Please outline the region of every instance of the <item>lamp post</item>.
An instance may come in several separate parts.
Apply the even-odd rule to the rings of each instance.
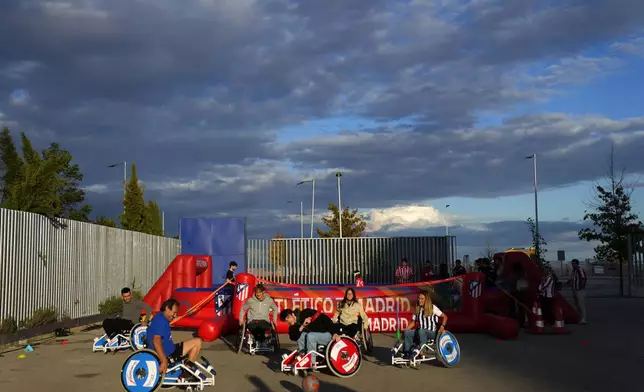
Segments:
[[[307,183],[311,183],[312,185],[312,197],[311,218],[310,238],[313,238],[314,224],[315,198],[315,179],[310,179],[312,180],[305,180],[301,181],[295,185],[298,186]]]
[[[535,220],[535,234],[538,243],[540,236],[539,226],[538,209],[538,199],[537,176],[537,154],[535,153],[530,156],[526,157],[526,159],[532,159],[533,165],[533,180],[534,198]],[[542,257],[540,248],[540,244],[536,243],[535,250],[538,252],[537,257],[540,258]]]
[[[338,195],[338,201],[339,223],[339,238],[343,238],[342,225],[342,216],[343,210],[342,212],[341,197],[341,178],[342,174],[338,171],[336,174],[337,179]]]
[[[303,201],[300,201],[300,222],[301,234],[300,238],[303,239],[304,226],[303,209]],[[287,203],[293,203],[293,201],[289,200],[288,199]]]
[[[126,195],[127,179],[127,163],[128,162],[125,161],[107,166],[110,168],[114,168],[123,165],[123,184],[124,200]],[[125,210],[125,204],[124,206],[124,212]]]
[[[448,203],[445,207],[444,225],[445,227],[446,237],[449,236],[449,228],[446,216],[447,210],[450,206]]]

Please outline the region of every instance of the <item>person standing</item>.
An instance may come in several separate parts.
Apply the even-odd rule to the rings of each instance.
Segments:
[[[572,286],[573,298],[575,306],[581,319],[579,323],[582,324],[587,324],[586,315],[586,309],[585,302],[586,294],[585,290],[587,281],[587,276],[584,270],[580,267],[578,259],[572,259],[571,264],[573,269],[571,278],[566,282]]]
[[[434,279],[434,275],[431,261],[427,260],[425,263],[425,267],[422,269],[420,274],[421,276],[421,281],[425,282],[430,281]]]
[[[226,273],[226,283],[229,285],[234,285],[235,281],[234,273],[237,268],[238,264],[234,261],[229,262],[229,268]]]
[[[465,267],[463,267],[461,260],[458,260],[458,258],[455,262],[455,266],[453,267],[452,274],[455,277],[467,274]]]
[[[545,322],[552,325],[555,319],[554,308],[556,285],[554,275],[552,269],[548,266],[544,266],[542,269],[543,273],[543,277],[538,287],[538,293]]]
[[[406,258],[403,258],[399,266],[395,272],[396,283],[401,284],[410,283],[413,276],[413,272],[412,268],[408,266],[408,262]]]

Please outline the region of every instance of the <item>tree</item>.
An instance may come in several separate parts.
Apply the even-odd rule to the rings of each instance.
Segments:
[[[483,252],[481,252],[481,256],[490,260],[492,260],[493,259],[495,254],[498,253],[497,249],[492,246],[491,241],[487,240],[487,245]]]
[[[70,152],[60,148],[59,144],[53,143],[40,155],[33,147],[30,141],[25,134],[21,132],[22,152],[22,158],[18,153],[17,149],[8,129],[4,128],[0,136],[0,160],[3,168],[1,200],[2,207],[43,214],[50,218],[67,218],[76,220],[87,221],[91,210],[90,205],[83,205],[78,209],[78,204],[84,201],[85,193],[80,187],[83,176],[78,165],[72,163],[72,156]]]
[[[143,195],[143,188],[140,186],[138,178],[135,164],[132,163],[130,179],[126,187],[126,190],[123,202],[124,208],[124,213],[119,216],[122,229],[142,232],[146,232],[147,219],[149,211],[146,205]]]
[[[114,219],[103,216],[100,216],[95,219],[94,223],[99,225],[116,228],[118,227],[116,222]]]
[[[59,195],[61,203],[61,217],[67,218],[80,221],[89,222],[89,215],[92,210],[91,206],[85,204],[81,205],[85,199],[85,192],[81,187],[81,183],[84,177],[78,164],[72,164],[73,157],[69,151],[61,148],[59,144],[55,143],[51,143],[48,149],[43,151],[43,159],[56,161],[57,165],[57,174],[60,181],[56,193]]]
[[[632,213],[631,196],[635,188],[624,184],[625,169],[618,176],[615,172],[614,161],[614,148],[612,145],[608,165],[608,171],[605,184],[595,184],[594,200],[588,206],[592,211],[585,211],[583,220],[592,222],[593,227],[580,230],[578,235],[581,240],[601,242],[594,248],[597,259],[612,262],[619,260],[623,261],[628,259],[628,232],[644,232],[644,225],[639,220],[638,214]]]
[[[145,231],[146,233],[160,236],[164,236],[163,227],[163,221],[161,211],[158,205],[155,201],[149,201],[146,208],[147,208],[146,224]]]
[[[536,263],[543,266],[550,264],[545,259],[545,254],[547,253],[547,249],[544,247],[548,244],[541,235],[542,234],[537,232],[535,222],[532,218],[528,218],[526,221],[530,231],[532,239],[532,246],[534,249],[534,258]]]
[[[15,144],[8,128],[5,127],[0,134],[0,168],[2,171],[2,187],[0,191],[0,203],[4,201],[8,198],[11,191],[11,184],[15,184],[21,182],[23,177],[23,169],[24,163],[18,152]]]
[[[346,206],[342,212],[342,237],[362,237],[366,228],[366,223],[362,216],[358,215],[358,209],[351,210]],[[328,208],[329,214],[322,218],[323,223],[329,228],[326,232],[318,228],[317,231],[318,235],[322,238],[334,238],[339,237],[339,209],[337,204],[329,203]]]
[[[15,157],[11,152],[12,148],[3,146],[3,150],[9,150],[8,160],[3,163],[7,167],[6,174],[16,170],[20,170],[19,174],[14,172],[4,183],[4,190],[7,191],[1,207],[17,210],[42,214],[50,218],[59,217],[62,209],[60,197],[56,192],[59,185],[59,180],[57,176],[58,161],[42,159],[34,149],[26,135],[21,133],[23,158],[18,155],[18,162],[14,161]],[[3,142],[8,140],[13,144],[13,140],[4,138]],[[9,130],[3,130],[3,134]]]
[[[279,273],[279,269],[284,265],[286,258],[286,245],[284,241],[280,239],[284,237],[278,232],[275,237],[270,243],[269,256],[269,260],[271,264],[278,268],[278,275]]]

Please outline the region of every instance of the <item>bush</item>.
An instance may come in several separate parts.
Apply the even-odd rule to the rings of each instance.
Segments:
[[[99,314],[106,315],[110,315],[121,314],[123,306],[123,302],[120,295],[119,296],[115,295],[108,298],[99,304],[98,308]],[[142,292],[138,290],[133,290],[132,293],[133,298],[136,299],[142,300],[144,296]]]
[[[0,334],[12,334],[18,331],[18,325],[16,321],[13,317],[8,317],[0,321]]]
[[[34,328],[58,322],[58,313],[55,307],[49,307],[47,308],[39,308],[34,311],[31,318],[25,320],[20,323],[21,328]]]

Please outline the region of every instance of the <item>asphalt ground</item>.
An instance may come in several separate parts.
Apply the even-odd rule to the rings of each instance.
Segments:
[[[537,336],[523,332],[516,341],[500,341],[483,334],[458,334],[463,359],[456,367],[447,369],[436,365],[424,364],[417,369],[400,369],[390,365],[390,349],[396,338],[386,334],[374,334],[375,351],[373,357],[367,357],[358,374],[348,379],[340,379],[323,371],[315,374],[321,381],[320,391],[397,391],[411,388],[434,389],[444,392],[477,391],[517,392],[574,391],[642,390],[639,372],[644,368],[644,339],[641,334],[644,323],[644,299],[589,298],[588,303],[589,325],[569,326],[571,334]],[[102,333],[100,328],[76,333],[68,338],[67,344],[52,340],[34,346],[35,352],[25,353],[22,349],[2,353],[0,360],[0,390],[33,392],[48,391],[72,391],[97,392],[121,390],[120,371],[128,352],[113,354],[91,353],[92,339]],[[217,372],[216,386],[208,389],[231,391],[301,391],[301,378],[279,373],[279,359],[233,353],[225,341],[219,340],[205,345],[202,353],[214,366]],[[281,336],[282,348],[286,350],[295,347],[286,336]],[[185,339],[191,335],[187,332],[176,332],[175,340]],[[21,354],[27,356],[19,360]]]

